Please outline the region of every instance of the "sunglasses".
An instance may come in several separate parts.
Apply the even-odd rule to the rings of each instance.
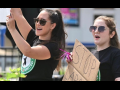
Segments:
[[[105,26],[99,26],[98,29],[99,32],[104,32],[105,28]],[[97,28],[96,26],[95,26],[90,26],[89,30],[90,30],[91,33],[93,29],[95,32]]]
[[[37,22],[38,24],[38,21],[41,26],[45,26],[47,21],[44,19],[40,19],[39,21],[39,18],[34,18],[34,22],[36,23]]]

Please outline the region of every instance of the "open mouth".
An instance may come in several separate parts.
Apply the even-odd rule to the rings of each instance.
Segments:
[[[95,38],[98,39],[101,37],[97,35],[96,36],[95,34]]]
[[[38,31],[43,30],[41,28],[37,28]]]

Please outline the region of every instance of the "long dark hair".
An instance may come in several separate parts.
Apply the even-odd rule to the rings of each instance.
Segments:
[[[60,11],[58,10],[44,9],[39,10],[41,11],[46,10],[44,11],[48,12],[49,16],[49,20],[50,19],[52,23],[56,23],[56,27],[53,29],[51,37],[50,42],[54,42],[58,43],[59,47],[58,45],[58,49],[63,49],[64,51],[65,47],[65,41],[67,34],[64,29],[64,25],[62,15]],[[64,53],[62,51],[58,50],[57,49],[57,53],[59,53],[59,55],[57,59],[59,60],[59,63],[56,69],[59,71],[61,66],[61,60],[60,56]]]

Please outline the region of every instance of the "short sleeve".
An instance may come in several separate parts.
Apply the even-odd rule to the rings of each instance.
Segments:
[[[32,28],[28,35],[26,40],[30,45],[31,41],[33,41],[34,37],[36,36],[34,28],[33,30]]]
[[[114,77],[115,78],[116,78],[120,77],[120,51],[118,51],[115,55],[115,57],[112,62],[112,70]]]
[[[55,43],[51,42],[53,43],[48,43],[44,45],[49,49],[51,55],[51,59],[52,58],[58,57],[59,53],[58,49],[58,45],[59,44]]]

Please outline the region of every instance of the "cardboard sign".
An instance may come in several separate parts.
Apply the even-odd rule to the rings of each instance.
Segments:
[[[64,76],[62,81],[96,81],[98,70],[99,72],[99,67],[100,63],[98,59],[87,49],[84,45],[77,40],[76,40],[73,50],[73,61],[69,63]]]
[[[6,18],[8,17],[5,16],[10,15],[10,9],[12,8],[0,8],[0,22],[5,23],[6,22]]]

